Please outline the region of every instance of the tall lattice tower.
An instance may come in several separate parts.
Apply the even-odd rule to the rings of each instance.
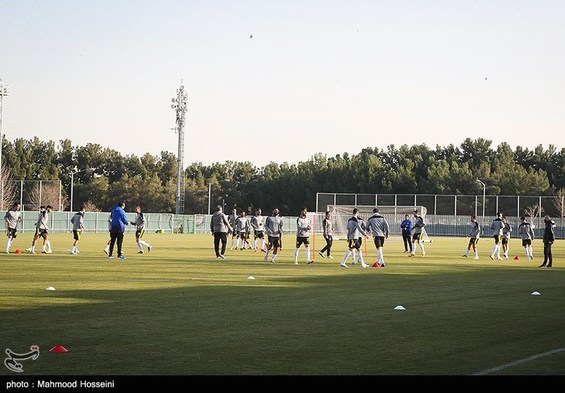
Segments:
[[[184,202],[185,198],[184,179],[184,137],[185,119],[187,110],[188,98],[181,80],[181,84],[177,91],[177,96],[172,99],[173,104],[170,106],[176,111],[176,125],[175,129],[178,134],[178,147],[177,170],[176,204],[175,213],[178,214],[184,213]]]

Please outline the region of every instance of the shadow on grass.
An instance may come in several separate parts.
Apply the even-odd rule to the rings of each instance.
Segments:
[[[255,280],[247,280],[243,274],[236,279],[228,277],[223,285],[192,285],[188,282],[174,288],[106,289],[102,283],[99,289],[40,291],[22,295],[32,298],[42,296],[41,306],[0,311],[3,327],[0,341],[14,352],[25,351],[34,343],[41,348],[40,358],[25,363],[25,374],[32,375],[408,375],[467,375],[562,346],[565,342],[565,320],[563,274],[543,274],[536,272],[486,270],[482,272],[447,272],[433,275],[363,274],[302,275],[278,277],[268,270],[265,279],[259,273]],[[549,359],[548,374],[565,374],[562,354]],[[48,350],[56,345],[65,345],[69,353],[52,353]],[[544,374],[544,368],[532,368],[519,373]],[[542,296],[531,296],[532,290],[541,290]],[[396,305],[404,305],[405,311],[393,310]],[[124,279],[135,279],[122,272]],[[0,374],[10,374],[5,368]]]

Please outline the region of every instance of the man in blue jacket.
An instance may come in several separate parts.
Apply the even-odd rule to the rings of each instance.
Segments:
[[[126,215],[124,210],[125,206],[125,202],[121,202],[111,211],[110,245],[108,258],[113,258],[113,252],[114,246],[117,242],[117,257],[120,259],[125,259],[125,257],[122,253],[122,247],[124,236],[125,229],[129,222]]]

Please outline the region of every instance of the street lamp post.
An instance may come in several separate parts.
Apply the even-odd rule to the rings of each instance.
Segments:
[[[212,184],[210,182],[208,185],[208,215],[212,214],[211,213],[211,188]]]
[[[483,222],[484,224],[485,214],[485,208],[486,190],[486,184],[480,180],[479,179],[475,179],[483,186],[483,197],[482,210]]]
[[[72,212],[73,210],[73,201],[74,183],[74,173],[76,172],[71,172],[71,179],[70,196],[70,200],[69,211]]]
[[[74,176],[76,173],[80,173],[85,171],[88,169],[84,169],[82,170],[76,171],[72,171],[71,173],[71,177],[70,196],[70,205],[69,209],[71,212],[74,211],[73,208],[74,188]]]
[[[227,200],[228,196],[226,193],[225,197],[222,197],[222,209],[225,213],[225,204],[226,206],[225,200],[226,198]]]
[[[0,79],[0,183],[1,193],[0,197],[1,197],[0,207],[2,210],[4,209],[3,202],[4,201],[2,177],[2,145],[3,135],[2,131],[3,117],[3,98],[9,95],[8,90],[8,85],[6,84]]]

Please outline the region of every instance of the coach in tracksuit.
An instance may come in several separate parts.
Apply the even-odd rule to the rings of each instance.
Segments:
[[[226,259],[224,255],[226,250],[228,233],[233,232],[234,230],[231,225],[228,219],[227,215],[223,214],[223,207],[218,205],[216,208],[216,211],[212,216],[210,224],[210,229],[214,237],[214,247],[216,258]],[[221,243],[221,249],[219,248]]]
[[[122,246],[124,238],[124,234],[126,227],[129,223],[126,215],[124,210],[125,206],[125,202],[121,202],[111,211],[111,228],[110,232],[111,240],[108,258],[113,258],[113,253],[114,245],[117,244],[117,257],[121,259],[125,259],[125,257],[122,253]]]

